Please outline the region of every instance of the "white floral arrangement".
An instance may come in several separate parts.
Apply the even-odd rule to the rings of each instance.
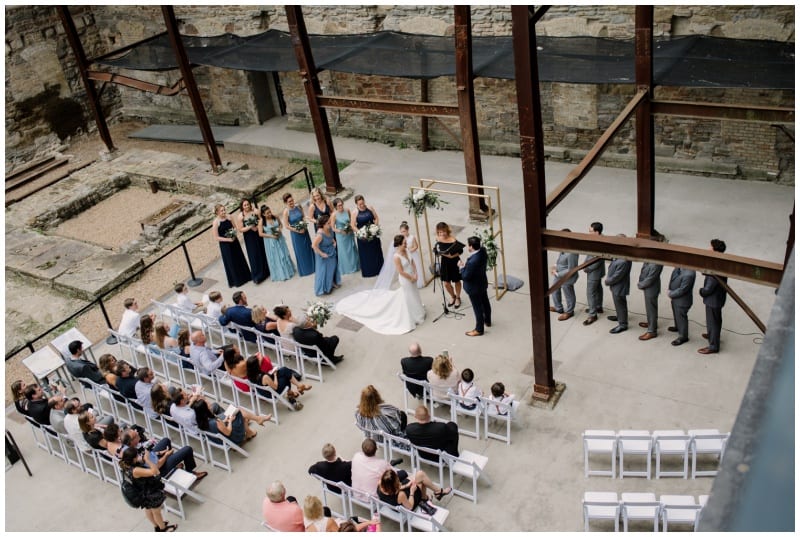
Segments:
[[[474,236],[480,237],[482,246],[486,249],[487,255],[487,269],[493,269],[497,264],[497,258],[499,249],[494,237],[489,228],[485,228],[479,231],[477,228],[474,232]]]
[[[235,239],[237,238],[237,230],[232,227],[226,231],[224,235],[226,238]]]
[[[419,216],[424,212],[425,208],[434,208],[442,211],[442,204],[447,204],[448,202],[440,199],[439,194],[422,189],[418,189],[404,198],[402,202],[404,206],[408,209],[409,214],[413,212],[415,216]]]
[[[369,241],[381,236],[382,231],[380,227],[376,224],[368,224],[358,229],[357,234],[357,238],[362,240]]]
[[[299,221],[291,225],[291,227],[295,230],[299,232],[305,231],[308,227],[308,223],[304,220],[299,220]]]
[[[322,328],[327,321],[331,318],[333,306],[331,303],[330,303],[320,301],[309,304],[306,310],[306,315],[313,320],[318,328]]]
[[[258,216],[253,214],[249,215],[243,219],[243,223],[245,227],[249,227],[254,226],[258,224]]]

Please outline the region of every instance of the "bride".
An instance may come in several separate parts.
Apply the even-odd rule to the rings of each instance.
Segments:
[[[402,334],[410,331],[423,322],[426,314],[416,285],[418,269],[408,253],[404,235],[396,235],[393,241],[394,253],[389,257],[394,263],[386,263],[373,289],[355,293],[344,298],[337,303],[335,308],[336,312],[355,320],[377,333],[391,335]],[[400,286],[395,290],[390,289],[395,272],[398,276]]]

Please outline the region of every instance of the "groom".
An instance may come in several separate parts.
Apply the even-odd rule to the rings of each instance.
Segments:
[[[485,248],[481,246],[480,237],[473,236],[468,238],[467,243],[469,255],[466,262],[459,260],[458,264],[463,282],[463,287],[471,302],[476,320],[475,329],[466,332],[466,336],[481,336],[484,332],[484,326],[491,327],[491,307],[487,293],[488,283],[486,274],[487,266],[487,254]]]

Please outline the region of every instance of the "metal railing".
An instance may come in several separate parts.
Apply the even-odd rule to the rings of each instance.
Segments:
[[[140,276],[146,271],[180,248],[183,250],[190,277],[186,284],[192,287],[202,284],[202,279],[196,278],[186,244],[211,229],[213,225],[208,225],[188,238],[181,240],[180,244],[172,247],[113,287],[101,293],[86,305],[69,316],[57,322],[40,334],[19,345],[5,355],[6,362],[24,350],[29,349],[31,353],[35,352],[34,344],[71,321],[97,306],[99,306],[108,328],[114,329],[104,304],[103,299],[107,297]],[[303,172],[306,184],[309,193],[314,186],[313,177],[306,166],[276,182],[280,186],[286,184],[294,177]],[[274,188],[276,183],[272,183],[269,187],[259,190],[252,194],[251,198],[254,199]],[[233,214],[237,211],[238,207],[229,212]]]

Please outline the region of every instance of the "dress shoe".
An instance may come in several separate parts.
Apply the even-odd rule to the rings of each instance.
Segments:
[[[484,324],[487,327],[491,327],[492,325],[493,324],[489,321],[485,321]]]
[[[597,316],[592,315],[592,316],[587,317],[583,322],[584,323],[582,324],[587,326],[597,321]]]
[[[604,311],[602,307],[596,309],[597,313],[602,314],[604,313]]]
[[[623,327],[618,325],[610,330],[609,329],[609,333],[613,334],[617,334],[623,332],[627,330],[627,327]]]
[[[335,365],[339,363],[344,359],[343,355],[335,355],[331,360],[331,362]]]
[[[647,332],[639,336],[639,340],[646,341],[657,337],[657,334],[649,332]]]
[[[673,326],[669,326],[668,329],[668,331],[673,332],[678,332],[677,327]]]
[[[642,321],[643,322],[639,322],[638,325],[643,328],[647,328],[649,327],[649,323]]]
[[[560,313],[559,314],[563,313],[563,310],[559,310],[554,307],[555,306],[550,306],[549,309],[550,312]]]
[[[702,333],[701,336],[702,338],[707,339],[708,339],[708,334],[706,333]]]
[[[674,346],[678,346],[688,341],[688,338],[681,338],[679,337],[671,342],[672,345]]]
[[[709,354],[714,354],[718,353],[718,350],[715,350],[708,347],[704,347],[697,350],[698,353],[706,355]]]
[[[478,336],[482,336],[483,334],[483,332],[479,332],[475,330],[472,330],[465,333],[466,335],[471,337]]]
[[[403,458],[395,458],[390,461],[390,464],[391,466],[395,466],[399,465],[403,463]]]
[[[618,321],[618,317],[614,315],[609,315],[611,316],[607,316],[607,319],[611,321],[616,322]]]
[[[558,316],[558,321],[562,321],[567,320],[575,315],[573,314],[575,313],[563,313]]]

